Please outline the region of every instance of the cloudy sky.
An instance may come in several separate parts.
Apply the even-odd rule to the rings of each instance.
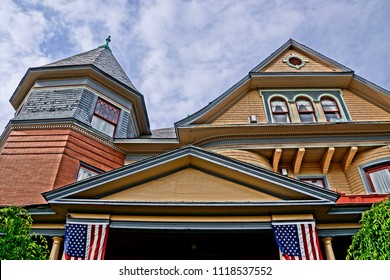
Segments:
[[[139,91],[144,95],[152,129],[167,127],[200,109],[241,79],[255,66],[291,38],[354,70],[356,74],[390,91],[390,0],[295,0],[217,0],[201,1],[157,0],[153,1],[105,0],[1,0],[0,13],[0,131],[6,126],[14,111],[9,103],[9,99],[28,68],[42,65],[104,45],[107,34],[112,36],[111,48],[115,56]]]

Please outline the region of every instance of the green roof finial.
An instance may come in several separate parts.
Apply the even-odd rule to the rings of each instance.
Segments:
[[[111,51],[110,46],[109,48],[109,44],[111,41],[111,36],[109,35],[106,39],[106,43],[104,45],[100,46],[100,48],[104,48]]]

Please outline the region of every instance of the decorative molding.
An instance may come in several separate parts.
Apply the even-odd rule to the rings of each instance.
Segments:
[[[45,130],[56,129],[70,129],[80,133],[98,142],[116,150],[124,154],[128,153],[123,149],[114,145],[114,144],[107,140],[103,138],[98,136],[92,132],[80,126],[75,123],[57,123],[55,124],[11,124],[11,126],[10,130],[36,130],[41,129]]]
[[[263,134],[254,134],[246,133],[248,134],[225,135],[221,135],[208,137],[194,142],[192,145],[197,146],[202,146],[206,144],[222,140],[241,139],[246,139],[251,138],[255,139],[261,138],[259,139],[268,138],[288,138],[295,137],[293,138],[302,137],[311,137],[315,136],[321,138],[330,137],[346,136],[365,135],[369,135],[373,132],[343,132],[337,133],[331,132],[327,133],[321,132],[316,133],[287,133],[283,134],[281,133],[269,134],[271,133]],[[381,135],[390,136],[390,134],[387,130],[382,132],[375,132],[375,135]],[[297,125],[296,123],[292,125]]]
[[[287,64],[289,66],[296,69],[299,69],[305,66],[305,64],[309,62],[310,61],[306,60],[292,52],[291,54],[284,59],[283,58],[283,62]]]

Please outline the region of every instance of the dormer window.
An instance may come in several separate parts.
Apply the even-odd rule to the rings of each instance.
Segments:
[[[291,122],[290,118],[289,111],[287,104],[285,100],[281,98],[273,98],[270,103],[271,103],[271,108],[273,117],[273,121],[276,123],[289,123]]]
[[[109,136],[113,137],[118,123],[120,113],[120,109],[106,101],[100,98],[97,101],[91,123],[91,126]]]
[[[341,116],[339,108],[335,100],[329,97],[325,97],[321,99],[321,104],[324,113],[328,122],[332,121],[333,120],[340,120],[341,118]]]
[[[299,116],[302,123],[316,122],[316,118],[312,103],[311,102],[309,99],[303,97],[299,97],[296,101],[296,104]]]

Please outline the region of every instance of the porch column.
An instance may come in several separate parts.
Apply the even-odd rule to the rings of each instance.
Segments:
[[[329,260],[335,260],[335,257],[332,245],[332,237],[326,237],[322,239],[323,243],[324,243],[326,259]]]
[[[50,255],[49,260],[56,260],[58,259],[61,243],[63,240],[63,238],[59,237],[53,237],[53,243]]]

